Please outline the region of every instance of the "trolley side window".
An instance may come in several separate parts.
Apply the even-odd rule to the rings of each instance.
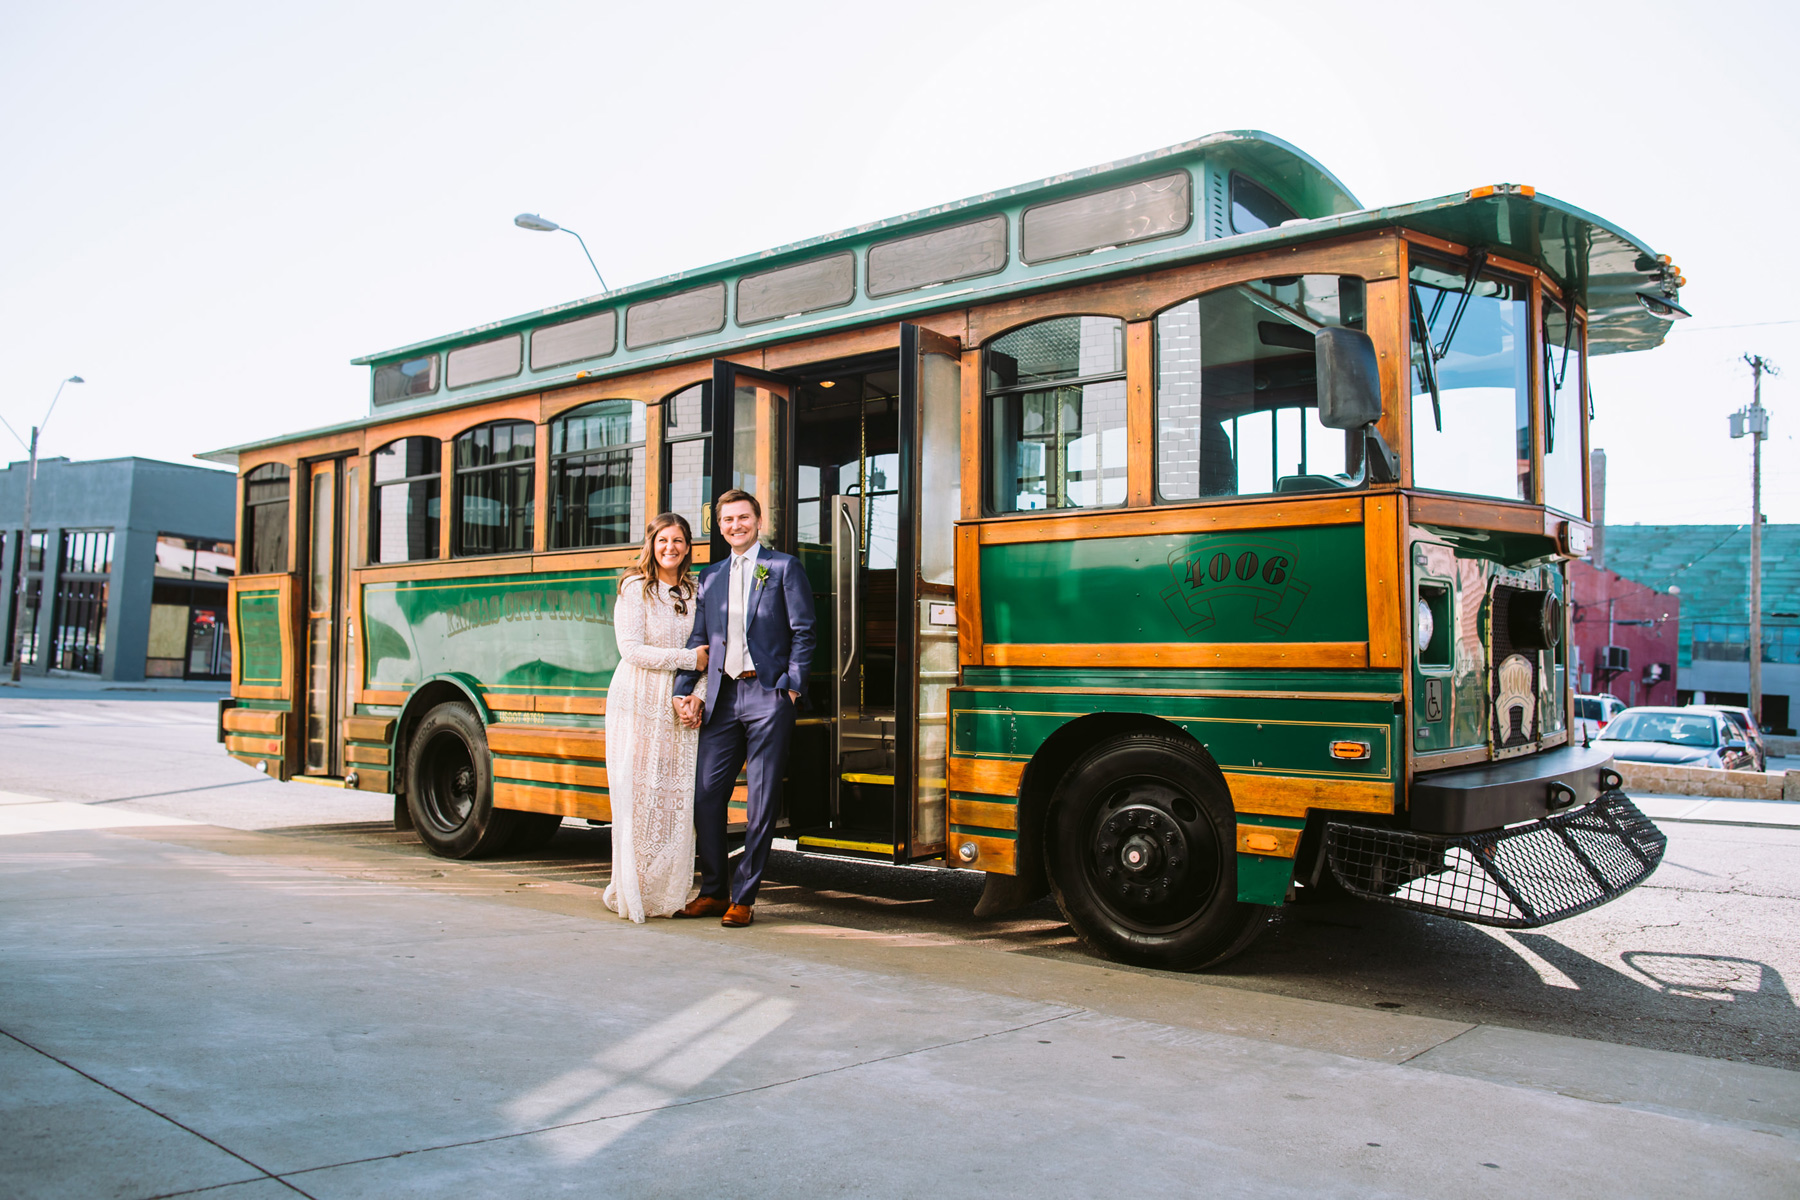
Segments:
[[[533,547],[535,426],[530,422],[504,421],[478,426],[459,435],[455,441],[454,555],[463,556],[526,552]]]
[[[633,544],[645,523],[645,405],[631,400],[610,400],[584,405],[550,422],[551,549],[567,549]]]
[[[373,494],[370,558],[371,563],[391,563],[438,558],[439,550],[441,475],[441,443],[437,438],[415,436],[399,439],[378,449],[372,457]]]
[[[288,571],[289,469],[286,465],[271,463],[256,467],[245,476],[243,532],[246,543],[244,561],[250,574],[277,573]]]
[[[989,433],[988,508],[995,513],[1115,506],[1125,503],[1127,459],[1124,322],[1110,317],[1072,316],[1035,323],[1001,337],[988,347],[986,358],[987,424]]]
[[[702,383],[687,388],[668,398],[662,405],[664,425],[663,493],[667,510],[687,518],[696,539],[710,537],[711,527],[707,517],[712,488],[712,465],[710,384]]]

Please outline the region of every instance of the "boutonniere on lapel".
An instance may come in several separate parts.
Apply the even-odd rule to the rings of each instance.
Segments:
[[[758,564],[755,569],[754,576],[757,590],[761,591],[770,575],[769,567],[764,564]]]

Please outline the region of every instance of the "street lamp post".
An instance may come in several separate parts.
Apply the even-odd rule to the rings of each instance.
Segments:
[[[18,590],[15,599],[14,628],[12,651],[11,680],[16,683],[20,680],[23,638],[25,634],[25,611],[28,588],[33,495],[37,462],[38,443],[41,430],[46,427],[66,383],[85,383],[81,376],[72,376],[60,382],[42,421],[31,428],[28,450],[29,455],[22,514],[21,542],[15,557],[20,564],[18,574]],[[40,613],[44,598],[40,594]],[[47,545],[44,553],[50,553]]]
[[[1752,472],[1753,510],[1752,514],[1749,616],[1749,707],[1755,720],[1760,724],[1762,720],[1761,621],[1761,532],[1762,519],[1760,498],[1761,444],[1769,434],[1769,416],[1760,403],[1760,383],[1764,374],[1778,375],[1778,368],[1762,356],[1745,354],[1744,359],[1753,371],[1753,403],[1730,416],[1730,429],[1733,439],[1749,436],[1752,441]]]
[[[523,229],[541,232],[551,232],[560,231],[575,236],[591,266],[594,269],[603,291],[608,290],[605,281],[580,235],[575,231],[533,213],[520,213],[514,219],[514,224]]]

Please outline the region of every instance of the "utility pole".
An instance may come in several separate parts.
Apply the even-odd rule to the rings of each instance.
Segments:
[[[1749,617],[1749,708],[1758,725],[1762,722],[1761,617],[1761,558],[1762,518],[1760,497],[1761,443],[1768,437],[1769,425],[1768,415],[1760,401],[1760,385],[1763,375],[1779,375],[1779,368],[1762,356],[1745,354],[1743,359],[1753,370],[1753,403],[1730,417],[1731,437],[1736,438],[1750,436],[1752,443],[1752,506]]]
[[[28,450],[29,455],[22,512],[21,543],[15,555],[18,566],[18,590],[15,601],[14,635],[12,649],[11,679],[15,684],[20,680],[23,639],[26,635],[25,615],[30,569],[32,503],[37,463],[37,455],[40,430],[48,423],[65,384],[85,382],[80,376],[71,376],[60,383],[42,423],[32,426]],[[45,600],[40,585],[39,614],[41,619]],[[46,544],[44,551],[46,557],[52,549]]]

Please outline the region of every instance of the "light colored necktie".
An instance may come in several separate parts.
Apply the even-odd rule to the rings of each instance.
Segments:
[[[745,624],[746,601],[743,580],[748,573],[745,567],[745,558],[741,555],[732,555],[727,619],[728,633],[724,670],[728,676],[735,678],[744,672]]]

